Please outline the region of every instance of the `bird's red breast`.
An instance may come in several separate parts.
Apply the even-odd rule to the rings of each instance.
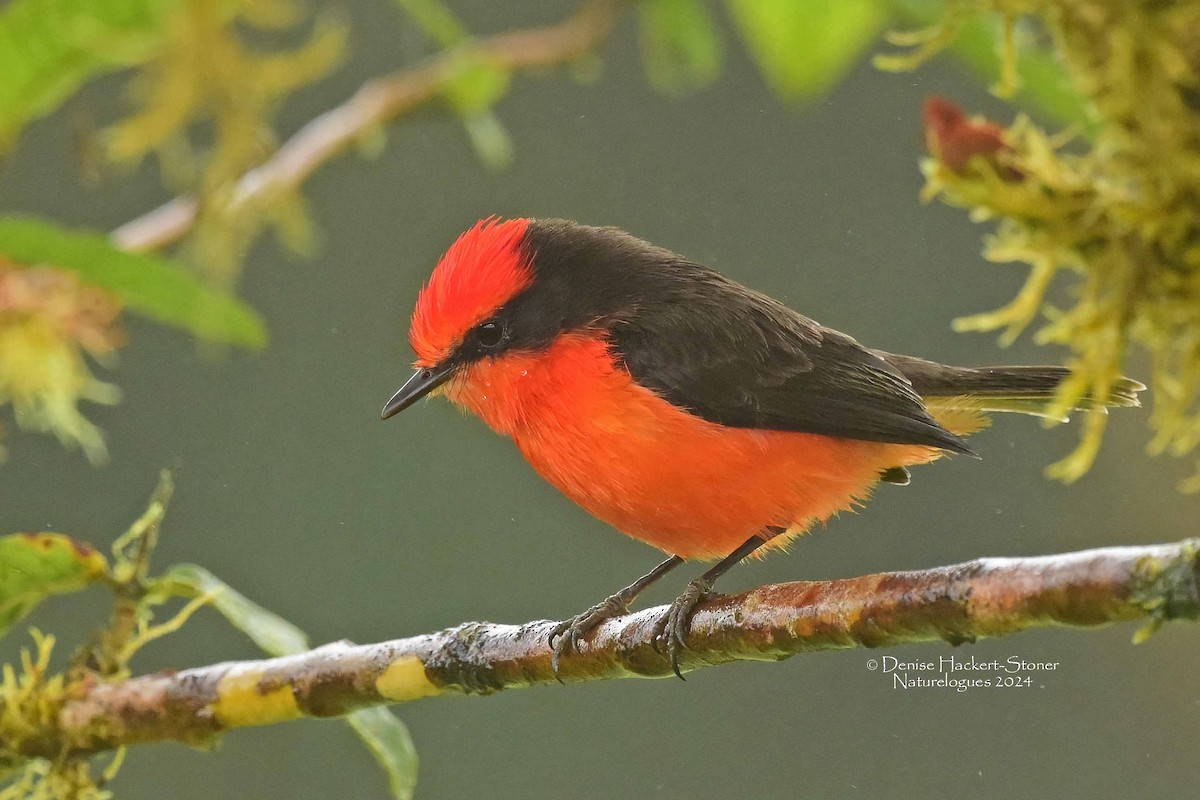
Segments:
[[[512,437],[530,464],[549,482],[589,512],[631,536],[683,558],[709,559],[723,556],[769,525],[787,528],[793,537],[867,496],[882,469],[932,460],[940,451],[930,447],[869,442],[814,434],[722,426],[686,412],[635,382],[614,356],[603,335],[569,332],[557,337],[545,351],[481,360],[465,368],[445,386],[447,398],[482,418],[494,431]],[[783,545],[792,536],[779,536],[771,545]]]

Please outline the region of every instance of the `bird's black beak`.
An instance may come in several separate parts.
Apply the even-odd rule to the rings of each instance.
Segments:
[[[406,409],[438,388],[452,376],[454,370],[449,366],[437,366],[417,370],[391,398],[385,405],[381,413],[381,419],[386,420]]]

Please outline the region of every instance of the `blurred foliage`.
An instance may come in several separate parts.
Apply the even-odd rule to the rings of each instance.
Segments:
[[[0,636],[48,595],[75,593],[98,581],[112,587],[115,607],[107,627],[77,653],[66,671],[53,673],[49,666],[55,638],[33,631],[34,649],[22,651],[19,665],[0,666],[0,800],[23,798],[69,799],[109,797],[103,786],[114,775],[122,756],[118,755],[98,781],[84,756],[51,761],[21,758],[21,742],[53,734],[58,709],[77,689],[101,680],[117,680],[129,676],[129,662],[140,649],[153,640],[175,632],[200,608],[209,604],[265,652],[276,657],[308,650],[308,637],[293,624],[249,600],[202,567],[186,564],[173,566],[154,578],[149,568],[173,485],[170,474],[164,471],[146,512],[112,544],[112,564],[91,546],[58,533],[24,533],[0,536]],[[344,718],[372,753],[387,776],[392,794],[397,800],[410,800],[416,780],[417,760],[411,738],[405,725],[387,708],[373,708],[356,712]],[[188,602],[165,622],[154,624],[155,609],[177,598]]]
[[[291,0],[108,0],[98,3],[69,0],[15,0],[0,9],[0,157],[15,144],[24,124],[55,109],[88,79],[120,67],[139,66],[127,83],[136,111],[103,132],[101,153],[113,164],[133,164],[151,152],[159,158],[165,180],[172,189],[192,192],[200,206],[199,221],[183,252],[204,280],[192,276],[193,270],[159,257],[122,252],[101,235],[76,233],[49,223],[18,217],[0,218],[0,404],[11,403],[18,426],[54,433],[65,443],[78,445],[94,464],[107,458],[102,434],[78,410],[79,401],[116,403],[120,392],[93,377],[84,354],[108,363],[123,340],[118,318],[123,307],[207,340],[258,348],[266,344],[265,328],[255,313],[229,295],[243,254],[265,224],[274,224],[286,241],[302,250],[312,239],[300,198],[286,194],[238,203],[237,180],[273,152],[274,142],[268,118],[291,91],[324,75],[342,53],[343,27],[327,20],[315,27],[306,45],[263,55],[242,40],[263,41],[265,32],[291,36],[303,16]]]
[[[704,4],[689,0],[645,0],[637,6],[640,38],[644,67],[649,81],[657,90],[670,94],[694,90],[708,85],[718,77],[723,65],[723,45],[712,16]]]
[[[1001,7],[994,14],[965,0],[723,0],[730,23],[773,90],[784,101],[815,101],[825,96],[881,39],[910,50],[900,55],[879,54],[873,61],[879,68],[891,71],[910,69],[945,50],[987,81],[998,96],[1013,98],[1061,123],[1088,125],[1087,107],[1036,19],[1018,19]],[[722,35],[711,14],[715,4],[704,0],[644,0],[637,4],[644,65],[651,84],[669,95],[704,88],[720,76],[724,49]]]
[[[182,0],[13,0],[0,9],[0,118],[0,157],[14,145],[23,126],[38,116],[52,112],[85,81],[105,72],[145,62],[160,47],[165,24]]]
[[[994,94],[1005,99],[1014,99],[1060,123],[1075,126],[1090,131],[1094,123],[1094,111],[1072,82],[1058,54],[1037,19],[1002,13],[987,13],[990,9],[968,1],[948,2],[944,0],[896,0],[893,4],[899,22],[920,27],[912,31],[892,31],[885,37],[889,43],[910,49],[902,55],[879,55],[874,60],[875,66],[888,71],[909,71],[943,51],[951,53],[988,82]]]
[[[131,253],[117,248],[102,234],[78,233],[38,220],[27,218],[0,217],[0,254],[17,263],[33,265],[48,264],[73,273],[86,282],[109,292],[127,308],[164,324],[182,328],[202,339],[260,349],[266,342],[265,326],[259,316],[241,301],[208,287],[180,264],[156,256]]]
[[[0,255],[7,273],[54,268],[74,271],[80,301],[91,311],[39,322],[40,309],[66,308],[53,281],[23,279],[22,308],[7,308],[0,296],[0,403],[11,402],[22,427],[55,433],[99,464],[106,455],[101,433],[77,411],[79,401],[117,402],[116,388],[93,379],[84,354],[109,360],[120,341],[118,315],[122,307],[211,340],[258,347],[266,341],[261,321],[227,295],[234,290],[246,254],[263,231],[271,228],[288,248],[305,254],[315,247],[314,230],[297,181],[257,181],[254,171],[277,150],[271,120],[278,107],[300,88],[327,75],[345,51],[346,27],[328,13],[310,19],[297,0],[110,0],[102,4],[69,0],[12,0],[0,14],[0,107],[0,154],[13,148],[24,124],[57,108],[90,78],[129,67],[125,93],[133,110],[101,132],[95,151],[108,165],[131,166],[152,155],[169,190],[190,194],[198,213],[176,255],[215,289],[206,290],[166,260],[126,254],[95,237],[20,218],[0,219]],[[1002,87],[1016,82],[1001,70],[1015,51],[1026,98],[1058,119],[1079,120],[1081,105],[1064,80],[1063,71],[1035,31],[1005,37],[1004,13],[980,16],[965,0],[643,0],[633,4],[648,81],[669,95],[701,89],[718,78],[723,67],[727,20],[730,32],[740,38],[770,85],[784,101],[811,101],[824,95],[861,59],[889,26],[918,24],[926,30],[896,40],[920,45],[912,61],[946,47]],[[439,96],[460,121],[483,164],[498,170],[512,163],[516,149],[494,110],[509,90],[513,75],[484,59],[474,37],[445,0],[395,0],[403,24],[414,25],[441,55],[446,77]]]
[[[973,220],[996,220],[996,232],[985,240],[984,256],[994,262],[1026,262],[1032,267],[1027,283],[1014,301],[998,311],[957,321],[960,330],[1004,330],[1004,341],[1011,341],[1044,310],[1048,321],[1038,332],[1036,341],[1070,346],[1074,373],[1057,398],[1063,408],[1084,394],[1106,395],[1118,378],[1132,343],[1140,344],[1153,356],[1152,452],[1191,453],[1200,445],[1200,114],[1200,3],[1083,3],[1068,6],[1049,2],[1035,5],[1055,38],[1075,85],[1081,88],[1095,111],[1094,141],[1065,148],[1070,136],[1052,136],[1023,116],[1004,132],[1004,152],[974,162],[970,170],[955,169],[938,153],[923,166],[928,179],[926,195],[969,209]],[[1089,414],[1079,449],[1049,469],[1053,476],[1070,481],[1082,476],[1095,457],[1107,418]],[[1069,289],[1065,306],[1047,302],[1047,294],[1060,274]],[[1200,472],[1183,485],[1186,490],[1200,490]],[[1013,14],[1031,5],[1013,2]]]
[[[50,595],[76,592],[107,574],[107,562],[101,554],[89,546],[62,534],[41,532],[37,533],[23,533],[0,536],[0,636],[4,635],[14,623],[25,616],[44,599]]]
[[[159,50],[129,83],[129,94],[138,110],[104,132],[104,153],[114,164],[133,164],[151,153],[156,154],[173,189],[194,192],[202,210],[190,243],[192,261],[221,288],[233,289],[245,251],[264,226],[274,225],[286,244],[302,252],[311,248],[311,234],[301,197],[289,192],[247,204],[238,194],[238,180],[269,156],[276,145],[270,121],[278,104],[299,88],[325,76],[342,56],[345,37],[344,25],[321,18],[304,45],[264,52],[261,44],[253,46],[245,43],[291,33],[304,16],[293,0],[185,0],[165,26]]]
[[[438,0],[395,0],[409,19],[415,23],[435,45],[454,54],[454,76],[443,93],[446,101],[459,117],[480,160],[490,168],[501,169],[510,165],[514,157],[514,147],[510,137],[493,110],[494,105],[508,92],[511,75],[485,63],[470,49],[471,35],[449,8]]]
[[[49,223],[27,218],[0,217],[0,403],[11,403],[20,427],[55,433],[64,443],[79,446],[93,463],[107,459],[102,433],[77,410],[80,400],[114,404],[120,397],[117,388],[94,378],[83,354],[108,361],[125,339],[117,318],[123,307],[166,324],[182,327],[203,339],[258,348],[265,344],[265,328],[256,313],[231,296],[208,288],[183,266],[157,256],[133,254],[114,247],[104,235],[75,233]]]
[[[345,720],[368,748],[387,777],[390,792],[395,800],[410,800],[414,795],[416,785],[418,761],[415,746],[406,725],[388,708],[377,706],[357,710],[346,716]]]
[[[812,0],[805,2],[790,0],[729,0],[729,9],[741,35],[770,85],[785,99],[812,99],[821,97],[833,87],[859,59],[867,47],[875,41],[890,17],[888,5],[880,0]]]
[[[17,424],[26,429],[54,433],[65,444],[80,447],[92,463],[103,463],[107,454],[102,433],[78,411],[80,400],[109,404],[117,402],[120,396],[118,389],[93,377],[84,353],[106,361],[125,338],[117,319],[121,307],[116,298],[105,290],[83,284],[74,275],[47,267],[24,267],[8,259],[0,246],[0,404],[11,403]]]

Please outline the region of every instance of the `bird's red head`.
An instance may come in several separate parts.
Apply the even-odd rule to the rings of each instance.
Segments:
[[[412,318],[409,336],[411,346],[417,355],[416,366],[431,369],[444,362],[476,327],[485,321],[531,283],[533,278],[529,255],[523,244],[530,220],[520,218],[503,221],[493,217],[481,221],[458,237],[439,262],[419,296]]]
[[[511,413],[499,414],[506,419],[521,415],[521,401],[509,389],[529,382],[509,380],[553,358],[553,345],[567,335],[589,338],[599,358],[610,344],[615,327],[626,325],[643,310],[657,309],[668,317],[671,309],[687,301],[677,296],[673,265],[684,263],[679,257],[615,229],[589,227],[565,220],[515,219],[504,221],[489,217],[461,235],[442,258],[418,298],[410,330],[410,342],[416,354],[416,373],[387,404],[382,415],[388,418],[449,383],[449,397],[486,416],[501,402]],[[493,416],[487,420],[496,427],[506,427]]]

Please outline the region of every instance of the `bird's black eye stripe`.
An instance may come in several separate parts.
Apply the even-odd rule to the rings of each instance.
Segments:
[[[498,346],[504,341],[506,332],[503,324],[494,319],[483,322],[475,328],[475,337],[480,347],[485,350],[493,349]]]

